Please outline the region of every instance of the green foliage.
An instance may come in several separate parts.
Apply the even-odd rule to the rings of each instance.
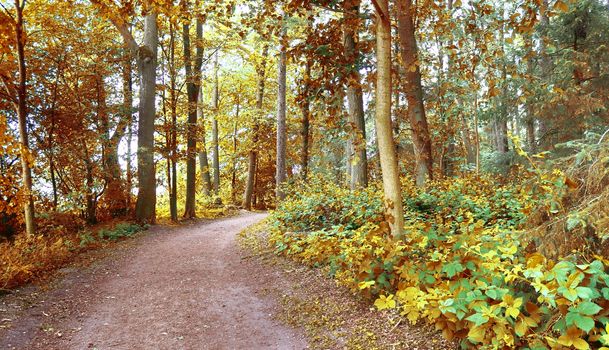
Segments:
[[[143,230],[145,228],[137,224],[127,223],[121,223],[116,225],[113,229],[103,229],[98,232],[98,237],[103,240],[105,239],[114,241],[122,238],[131,236],[136,233]]]
[[[322,177],[312,178],[308,183],[300,182],[293,184],[291,188],[298,188],[298,191],[294,191],[288,195],[287,199],[281,203],[273,215],[273,221],[285,231],[298,232],[309,232],[334,227],[346,230],[354,230],[369,222],[380,222],[383,217],[383,207],[382,198],[376,190],[370,188],[356,191],[349,191]]]
[[[609,322],[609,276],[605,262],[599,258],[588,261],[564,260],[555,262],[538,253],[525,253],[523,222],[531,208],[544,203],[546,196],[530,197],[524,189],[511,185],[500,185],[487,178],[470,178],[436,182],[423,192],[404,181],[406,237],[398,240],[389,235],[386,224],[378,221],[349,226],[359,215],[349,214],[344,207],[334,203],[350,203],[349,191],[329,191],[327,187],[301,189],[289,197],[298,204],[284,203],[271,217],[273,229],[271,240],[280,252],[311,265],[328,265],[332,274],[340,283],[373,299],[378,309],[395,309],[413,323],[423,319],[433,324],[449,339],[460,338],[463,347],[544,349],[566,347],[582,349],[601,346],[605,339],[600,336]],[[322,198],[307,201],[306,196],[317,193],[330,194],[330,202],[321,202]],[[360,198],[370,200],[372,208],[377,208],[378,194]],[[316,231],[295,232],[294,228],[320,229]]]

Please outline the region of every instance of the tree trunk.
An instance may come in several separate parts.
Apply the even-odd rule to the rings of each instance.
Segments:
[[[131,153],[132,131],[133,109],[132,71],[132,60],[129,55],[125,55],[123,63],[122,76],[123,105],[122,108],[122,119],[126,122],[125,131],[127,134],[127,165],[126,182],[124,188],[124,193],[123,197],[125,201],[125,216],[130,209],[131,203],[132,174],[131,165]]]
[[[255,179],[257,159],[258,150],[257,148],[259,125],[258,120],[263,114],[262,110],[265,84],[266,70],[266,59],[268,55],[268,43],[265,43],[263,48],[261,64],[256,67],[257,76],[258,80],[257,84],[256,103],[256,111],[254,119],[254,123],[252,129],[252,144],[248,156],[248,171],[243,202],[243,207],[247,210],[251,210],[252,204],[252,198],[255,186]]]
[[[214,195],[216,196],[215,201],[219,204],[221,203],[219,198],[220,180],[219,150],[219,139],[218,120],[217,120],[219,105],[219,94],[218,65],[218,53],[216,51],[214,72],[215,76],[214,80],[213,101],[213,109],[214,117],[212,121],[212,140],[213,156],[212,160],[213,172],[213,185]]]
[[[536,149],[535,126],[535,118],[534,107],[533,94],[527,89],[524,90],[528,92],[526,96],[526,121],[525,119],[527,145],[529,152],[534,153]],[[531,36],[527,36],[525,44],[528,49],[527,67],[527,71],[528,79],[532,81],[534,74],[534,58],[533,45]]]
[[[311,71],[311,61],[307,60],[303,81],[304,100],[301,102],[302,120],[301,133],[302,141],[301,160],[300,162],[302,178],[305,182],[308,177],[309,160],[310,128],[310,115],[309,88],[310,90],[309,82]]]
[[[177,106],[178,102],[177,85],[177,73],[175,57],[175,27],[171,22],[169,25],[169,57],[165,60],[169,68],[169,74],[170,84],[169,88],[170,110],[170,121],[167,123],[169,127],[167,131],[167,151],[168,155],[167,164],[167,176],[169,195],[170,217],[172,222],[178,222],[177,193],[177,164],[178,160],[177,141]],[[162,93],[164,98],[165,91]],[[165,102],[162,107],[165,108]]]
[[[236,112],[234,125],[233,130],[233,154],[232,164],[231,187],[231,203],[234,204],[236,203],[236,184],[237,162],[237,148],[238,144],[237,139],[238,124],[240,109],[240,99],[237,95],[236,108]]]
[[[280,42],[280,51],[278,63],[278,73],[277,112],[277,120],[276,161],[276,198],[278,202],[282,201],[285,197],[285,193],[282,187],[287,178],[286,171],[286,150],[287,136],[286,113],[286,66],[287,62],[286,55],[286,43],[285,45],[286,35],[285,18],[284,16],[283,27]]]
[[[32,173],[30,160],[34,155],[30,153],[27,126],[28,111],[27,110],[27,74],[25,58],[25,40],[26,36],[23,18],[23,10],[25,6],[25,1],[15,0],[16,17],[15,26],[15,34],[17,46],[18,59],[19,81],[17,89],[17,103],[16,107],[18,116],[19,131],[21,148],[21,164],[24,198],[24,218],[26,229],[26,234],[31,236],[35,234],[35,218],[34,200],[32,190]]]
[[[155,100],[156,71],[158,42],[157,19],[157,13],[153,11],[146,15],[144,22],[145,27],[143,44],[138,51],[138,57],[140,76],[140,99],[138,129],[138,194],[136,206],[136,217],[139,222],[146,223],[154,223],[156,206],[156,179],[154,157],[154,123],[156,111]]]
[[[48,143],[46,147],[48,152],[49,168],[50,178],[52,187],[53,199],[53,210],[56,211],[58,204],[58,189],[56,175],[56,169],[54,153],[54,139],[56,123],[56,108],[58,96],[58,88],[61,71],[61,64],[58,64],[57,69],[57,73],[53,89],[53,95],[50,112],[50,116],[51,124],[50,128],[48,132]]]
[[[205,196],[210,196],[212,189],[212,185],[211,181],[206,139],[206,130],[203,109],[203,92],[200,87],[200,90],[198,95],[197,110],[197,118],[200,124],[200,139],[201,143],[199,149],[199,161],[200,175],[202,183],[203,188],[203,192]]]
[[[496,146],[497,151],[503,154],[507,153],[509,151],[508,130],[508,121],[509,117],[508,102],[507,68],[505,48],[504,25],[502,24],[500,29],[501,51],[501,95],[499,101],[499,119],[495,120]],[[505,11],[503,7],[502,12],[502,19],[504,16]]]
[[[357,46],[359,26],[359,12],[360,0],[346,0],[344,3],[344,21],[343,28],[345,57],[348,63],[347,93],[349,121],[351,133],[349,142],[348,153],[348,162],[347,166],[350,176],[349,181],[351,189],[366,187],[368,182],[365,119],[363,103],[363,96],[359,71],[359,63],[360,55]]]
[[[124,185],[121,175],[121,171],[119,161],[119,144],[125,132],[128,121],[124,116],[120,116],[120,119],[113,134],[111,134],[110,125],[110,119],[106,99],[106,90],[103,72],[97,72],[96,80],[97,88],[97,113],[100,124],[101,133],[103,134],[102,151],[103,178],[105,183],[105,190],[103,194],[110,215],[115,218],[125,215],[126,211],[126,205]]]
[[[549,84],[553,68],[552,60],[548,52],[547,45],[549,25],[549,18],[548,14],[549,10],[549,0],[543,0],[540,13],[540,27],[542,31],[540,43],[540,50],[541,58],[540,62],[541,70],[541,75],[542,81]],[[551,139],[551,123],[548,118],[549,110],[543,117],[539,119],[538,141],[537,143],[539,150],[544,151],[549,149],[553,143]]]
[[[412,11],[411,0],[400,0],[398,3],[398,31],[399,35],[402,59],[406,74],[405,91],[408,102],[408,112],[415,149],[416,166],[415,175],[417,186],[423,186],[427,179],[431,180],[433,177],[432,173],[433,163],[432,155],[431,140],[426,117],[423,96],[423,91],[421,82],[420,63],[418,60],[417,45],[415,35],[415,30],[412,17]]]
[[[392,235],[398,237],[402,236],[403,224],[403,207],[395,145],[392,134],[391,111],[392,89],[391,66],[391,27],[387,0],[378,0],[376,10],[376,44],[377,66],[376,89],[376,103],[375,120],[378,145],[387,213]]]
[[[86,195],[85,193],[86,207],[86,219],[87,223],[92,225],[97,223],[96,213],[97,201],[96,202],[97,196],[94,190],[94,176],[93,174],[94,166],[93,162],[90,157],[90,153],[88,149],[85,141],[83,139],[82,145],[84,152],[85,173]]]
[[[196,167],[197,145],[197,105],[198,95],[200,88],[200,82],[203,53],[203,49],[201,45],[202,35],[202,23],[201,19],[197,19],[196,24],[196,54],[194,64],[194,73],[191,64],[190,26],[187,24],[183,24],[183,38],[184,62],[187,80],[188,110],[187,149],[186,194],[184,218],[194,218],[196,215],[196,197]],[[186,0],[185,7],[189,3]]]

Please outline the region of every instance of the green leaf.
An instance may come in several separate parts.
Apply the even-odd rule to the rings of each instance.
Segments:
[[[593,318],[583,315],[575,311],[571,311],[566,315],[565,319],[567,327],[574,324],[580,329],[588,333],[593,327],[594,329],[595,322]]]
[[[575,318],[574,322],[577,327],[587,333],[594,328],[595,322],[591,317],[584,316],[580,316],[580,317]]]
[[[443,266],[442,271],[446,273],[447,277],[451,278],[455,276],[456,274],[461,272],[465,270],[465,269],[461,263],[457,261],[453,261],[453,262],[447,264]]]
[[[597,314],[602,308],[598,305],[592,302],[586,301],[584,301],[579,304],[576,309],[578,312],[584,315],[588,315],[588,316]]]
[[[584,287],[580,286],[576,288],[577,294],[580,299],[592,299],[594,298],[596,293],[595,292],[594,290],[588,287]]]
[[[476,313],[472,315],[471,315],[465,319],[473,322],[477,326],[479,326],[488,322],[489,318],[480,313]]]

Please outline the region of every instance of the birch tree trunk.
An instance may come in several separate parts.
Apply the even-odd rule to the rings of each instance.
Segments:
[[[27,107],[27,73],[25,57],[25,30],[23,18],[23,12],[25,5],[25,1],[15,0],[16,17],[15,22],[15,32],[18,56],[18,60],[19,80],[17,90],[17,98],[16,107],[18,116],[19,132],[21,148],[21,158],[22,178],[25,197],[24,210],[24,219],[26,227],[26,234],[32,236],[35,234],[35,223],[34,219],[35,215],[34,203],[32,189],[32,172],[29,159],[33,156],[30,152],[27,125],[28,112]]]
[[[391,28],[387,0],[376,0],[375,5],[376,9],[376,44],[377,66],[376,89],[376,102],[375,121],[383,184],[386,206],[386,211],[392,235],[398,237],[402,235],[403,225],[403,208],[396,152],[392,133],[391,112],[392,90],[391,67]]]

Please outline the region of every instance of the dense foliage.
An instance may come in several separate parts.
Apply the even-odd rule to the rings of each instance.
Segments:
[[[466,178],[437,181],[424,190],[418,189],[408,180],[402,181],[405,195],[405,237],[393,238],[382,219],[378,191],[350,192],[320,181],[314,186],[301,188],[290,195],[296,205],[284,204],[269,218],[273,229],[272,240],[278,251],[310,265],[326,266],[340,283],[375,300],[378,309],[396,309],[411,322],[426,320],[434,324],[448,338],[461,338],[463,347],[478,345],[490,348],[512,347],[538,349],[572,347],[579,349],[598,348],[609,343],[606,327],[609,323],[609,285],[608,260],[581,252],[558,260],[551,259],[531,249],[527,218],[534,210],[551,210],[553,197],[542,191],[535,197],[526,182],[502,184],[491,178],[471,176]],[[359,203],[358,210],[343,211],[343,203]],[[562,175],[553,180],[564,185],[566,177]],[[364,215],[368,218],[363,225],[360,219]]]
[[[0,242],[0,254],[3,258],[0,262],[0,289],[8,289],[35,280],[72,261],[77,254],[84,251],[99,247],[109,242],[115,241],[125,237],[129,237],[145,228],[139,225],[128,223],[120,223],[110,226],[98,228],[93,231],[89,229],[83,229],[85,223],[72,216],[63,215],[48,221],[46,233],[35,236],[20,235],[12,242]],[[80,230],[73,226],[78,226]]]

